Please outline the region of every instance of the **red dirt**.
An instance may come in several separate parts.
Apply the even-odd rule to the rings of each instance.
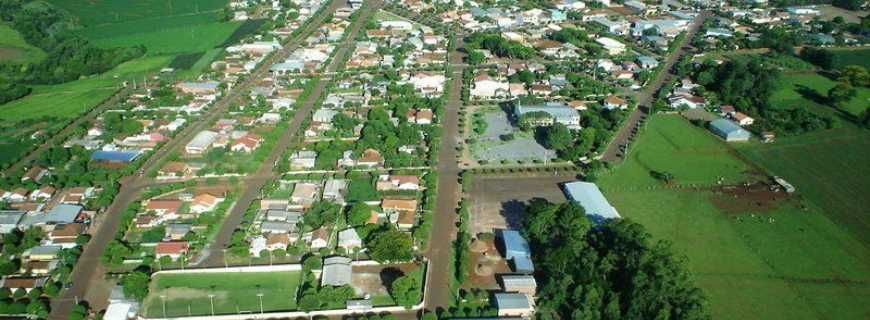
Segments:
[[[782,191],[772,191],[770,185],[766,183],[759,182],[754,184],[742,185],[730,185],[714,188],[711,198],[712,203],[725,214],[732,215],[738,215],[754,213],[766,213],[778,208],[785,201],[789,201],[790,195]]]
[[[461,285],[462,288],[469,289],[473,288],[484,289],[496,289],[500,288],[495,275],[511,272],[510,267],[507,262],[498,251],[495,244],[495,240],[491,239],[489,240],[482,240],[487,246],[487,250],[483,253],[471,252],[471,261],[469,268],[466,272],[468,276],[467,281]],[[478,275],[475,270],[479,264],[485,265],[492,268],[493,273],[489,275]]]

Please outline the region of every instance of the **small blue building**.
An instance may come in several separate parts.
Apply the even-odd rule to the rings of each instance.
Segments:
[[[732,121],[722,118],[711,121],[709,127],[712,132],[728,142],[748,141],[751,135],[750,133]]]
[[[517,230],[502,230],[501,235],[505,250],[505,258],[508,260],[512,260],[514,266],[515,272],[524,273],[532,273],[534,269],[533,263],[530,257],[531,257],[530,247],[528,243]]]

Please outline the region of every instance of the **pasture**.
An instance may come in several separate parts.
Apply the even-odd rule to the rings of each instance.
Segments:
[[[5,23],[0,23],[0,62],[10,61],[17,62],[35,62],[40,60],[46,56],[45,52],[40,49],[29,44],[22,38],[20,34]]]
[[[737,185],[741,182],[758,180],[755,165],[744,160],[732,148],[679,117],[658,115],[651,118],[624,162],[599,179],[598,183],[604,193],[622,216],[643,224],[654,238],[671,242],[675,251],[688,257],[687,263],[697,283],[708,297],[713,319],[864,319],[870,311],[870,306],[863,302],[870,292],[870,249],[852,234],[844,230],[804,187],[798,180],[792,182],[799,186],[797,195],[778,194],[779,200],[771,206],[758,207],[748,198],[724,194],[716,182],[724,177],[724,184]],[[673,174],[674,180],[669,184],[657,182],[648,175],[649,170],[662,170]],[[719,205],[722,199],[745,205],[740,213],[724,212]],[[791,164],[793,159],[774,158],[768,161],[798,168],[801,164]],[[843,188],[856,187],[868,190],[866,185],[845,184]],[[814,150],[809,153],[824,153],[829,150]],[[754,148],[753,144],[737,147]],[[789,179],[787,173],[778,173]],[[844,165],[833,162],[830,166]],[[861,179],[860,173],[853,180]]]
[[[215,314],[236,314],[241,312],[256,313],[260,312],[260,301],[257,294],[262,293],[263,311],[287,311],[296,309],[296,295],[300,280],[300,271],[274,271],[272,272],[237,273],[163,274],[158,274],[152,280],[148,297],[144,301],[143,309],[145,317],[163,317],[163,300],[161,296],[165,297],[166,316],[171,317],[193,315],[211,315],[211,303],[209,295],[213,295]]]
[[[122,82],[134,76],[138,77],[146,72],[158,69],[168,62],[167,57],[153,57],[140,59],[124,63],[102,75],[92,77],[55,85],[48,85],[34,86],[33,91],[29,96],[4,104],[0,107],[3,111],[0,115],[0,122],[7,123],[28,119],[34,119],[46,117],[58,119],[69,119],[77,117],[94,107],[97,103],[110,96],[119,89]]]
[[[868,60],[868,56],[870,56],[870,48],[844,48],[842,49],[828,49],[834,56],[834,68],[839,69],[849,65],[860,65],[870,69],[870,60]]]
[[[220,15],[227,2],[220,0],[158,0],[145,0],[132,3],[123,0],[69,1],[53,0],[51,2],[67,10],[77,17],[84,27],[79,31],[99,47],[121,47],[142,45],[146,47],[148,56],[183,56],[195,53],[202,53],[223,45],[245,23],[239,22],[225,22],[220,20]]]
[[[799,192],[823,208],[825,213],[833,220],[870,246],[870,197],[866,197],[870,189],[870,167],[866,161],[870,156],[870,134],[867,130],[848,127],[838,129],[821,131],[794,137],[783,137],[771,144],[754,143],[738,146],[739,152],[772,173],[783,177],[795,186]]]
[[[780,88],[773,93],[770,98],[771,102],[775,107],[790,108],[806,107],[815,112],[830,112],[830,108],[826,103],[828,90],[836,85],[836,82],[825,77],[815,73],[798,72],[796,73],[785,73],[781,79]],[[844,105],[844,111],[854,115],[860,115],[870,104],[870,89],[866,88],[856,88],[858,94]]]

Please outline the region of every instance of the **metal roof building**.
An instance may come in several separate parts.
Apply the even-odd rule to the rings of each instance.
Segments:
[[[593,221],[600,222],[603,220],[616,219],[620,218],[619,214],[613,206],[611,206],[598,187],[593,183],[578,181],[563,184],[563,188],[568,198],[575,202],[585,209],[586,215],[590,217]]]
[[[205,130],[198,133],[186,146],[186,151],[189,153],[200,153],[204,151],[209,148],[211,144],[215,142],[219,136],[216,132]]]
[[[500,317],[509,316],[521,316],[525,317],[530,315],[533,311],[532,301],[528,295],[523,293],[495,293],[495,299],[496,305],[498,308],[498,314]]]
[[[117,162],[131,162],[135,160],[142,153],[139,151],[113,151],[100,150],[94,151],[91,155],[91,161]]]
[[[16,228],[18,224],[22,219],[26,212],[20,211],[13,211],[0,211],[0,234],[5,234],[11,232]]]
[[[711,121],[709,127],[711,131],[726,141],[730,142],[735,141],[748,141],[751,135],[751,134],[732,121],[722,118]]]
[[[352,259],[345,257],[335,256],[324,259],[323,268],[321,279],[321,285],[340,286],[350,284],[351,281],[352,269],[350,264]]]
[[[534,271],[534,266],[531,257],[530,247],[527,241],[515,230],[502,230],[501,235],[505,250],[505,259],[512,261],[515,272],[526,273],[530,273]]]

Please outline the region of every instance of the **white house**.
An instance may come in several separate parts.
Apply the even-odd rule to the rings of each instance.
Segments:
[[[412,84],[415,88],[426,96],[436,95],[442,93],[446,77],[440,74],[433,74],[425,72],[418,72],[407,81]]]
[[[470,92],[471,96],[480,98],[489,99],[497,97],[509,96],[509,83],[505,81],[499,81],[491,78],[486,73],[482,73],[474,78],[474,84]]]

